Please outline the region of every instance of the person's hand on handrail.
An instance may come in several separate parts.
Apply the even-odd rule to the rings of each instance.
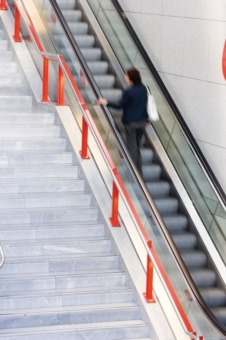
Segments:
[[[101,105],[105,105],[105,107],[108,103],[107,99],[103,98],[99,98],[98,101],[98,103]]]

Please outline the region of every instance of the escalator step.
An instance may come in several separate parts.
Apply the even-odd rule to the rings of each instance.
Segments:
[[[57,0],[57,2],[60,8],[66,10],[70,10],[75,9],[76,5],[76,0]]]
[[[205,267],[207,264],[207,258],[204,252],[196,250],[195,250],[191,252],[181,252],[181,255],[184,261],[186,266],[190,269],[199,268]]]
[[[89,67],[89,68],[93,74],[94,75],[98,75],[98,74],[100,75],[107,74],[109,66],[109,64],[105,61],[101,61],[97,62],[87,62],[87,63]]]
[[[115,77],[111,75],[107,74],[109,75],[94,75],[94,78],[96,82],[100,89],[110,89],[110,91],[114,90],[112,88],[115,82]],[[82,88],[83,86],[81,80],[81,78],[77,76],[74,76],[75,81],[79,88]]]
[[[146,164],[149,163],[149,164],[153,162],[154,154],[153,150],[146,148],[141,148],[142,164]]]
[[[54,34],[53,36],[56,43],[59,48],[60,46],[61,54],[64,55],[64,56],[68,54],[68,52],[72,52],[70,53],[71,57],[73,54],[74,60],[78,59],[75,57],[74,51],[73,51],[69,42],[65,37],[63,34]],[[84,49],[90,49],[94,48],[95,40],[94,36],[92,35],[84,34],[86,35],[74,35],[74,38],[79,48]],[[68,60],[68,58],[65,58],[65,60]]]
[[[154,164],[150,165],[142,165],[143,177],[144,181],[147,182],[152,181],[159,180],[160,176],[161,176],[162,170],[161,166],[157,164]]]
[[[165,216],[165,215],[169,214],[173,214],[177,212],[178,211],[179,203],[177,199],[178,198],[168,197],[166,198],[161,198],[155,199],[155,203],[161,215]]]
[[[154,199],[156,198],[165,197],[163,196],[168,196],[170,192],[170,186],[169,182],[163,181],[158,181],[160,182],[146,183],[146,185],[150,193]]]
[[[69,9],[65,10],[62,10],[62,13],[64,17],[67,22],[73,21],[74,22],[80,21],[82,18],[82,12],[79,10],[74,10]]]
[[[212,310],[217,318],[225,325],[226,325],[226,309],[225,307],[223,308],[216,308]]]
[[[92,35],[88,35],[88,34],[86,35],[74,35],[74,37],[77,43],[80,48],[89,48],[94,46],[95,42],[95,37]]]
[[[224,306],[226,305],[226,293],[221,289],[213,287],[214,288],[202,289],[201,288],[200,292],[203,298],[207,304],[210,308],[214,308]]]
[[[86,61],[100,61],[102,53],[101,49],[97,48],[93,48],[95,47],[91,48],[81,48],[81,51]],[[105,63],[107,63],[106,60]]]
[[[180,215],[179,214],[175,215],[167,216],[163,217],[163,219],[170,233],[174,234],[179,232],[184,231],[187,229],[188,224],[188,220],[186,216],[184,215]]]
[[[215,286],[217,281],[216,274],[210,269],[202,269],[198,270],[191,270],[190,273],[198,289],[199,288],[209,288]]]
[[[94,47],[84,47],[80,49],[86,61],[91,62],[103,62],[108,65],[107,61],[101,61],[101,57],[102,53],[101,49]],[[60,50],[62,55],[69,55],[70,57],[64,59],[71,61],[77,61],[77,59],[73,51],[73,50],[63,38],[62,40],[59,38],[55,38],[56,43],[57,41],[58,46],[61,46]]]
[[[88,32],[88,24],[85,22],[73,22],[75,23],[69,22],[68,25],[73,35],[86,35]],[[64,32],[63,27],[59,24],[58,23],[55,25],[51,25],[53,24],[48,25],[50,26],[52,32],[57,32],[55,33],[63,34]]]
[[[195,234],[186,232],[185,233],[172,235],[172,237],[179,251],[184,250],[192,249],[196,247],[197,243],[197,238]]]
[[[121,99],[122,95],[122,90],[118,88],[113,88],[115,89],[101,89],[102,96],[108,100],[110,101],[117,102]]]
[[[108,69],[108,63],[105,61],[100,61],[96,62],[87,62],[87,64],[89,68],[93,75],[105,75],[107,73]],[[67,63],[69,67],[72,72],[72,73],[76,73],[73,71],[74,67],[74,64],[76,69],[76,63],[71,61],[67,61]],[[61,53],[64,57],[65,55],[65,50],[63,49],[61,49]]]

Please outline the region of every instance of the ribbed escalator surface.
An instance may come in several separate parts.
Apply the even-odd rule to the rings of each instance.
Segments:
[[[222,323],[226,326],[226,295],[224,290],[218,280],[217,274],[209,263],[205,250],[198,238],[194,228],[190,223],[185,211],[175,193],[176,192],[165,171],[159,160],[158,156],[147,142],[142,149],[142,156],[143,178],[150,193],[153,198],[160,213],[163,218],[166,225],[196,285],[208,306]],[[118,101],[122,94],[122,87],[117,87],[116,77],[113,73],[108,60],[106,60],[104,52],[97,37],[93,35],[90,24],[80,9],[79,1],[71,0],[56,0],[66,21],[72,33],[103,96],[112,101]],[[73,72],[72,64],[68,49],[66,49],[62,40],[63,36],[63,31],[60,25],[56,24],[54,31],[54,40],[64,58]],[[123,129],[120,120],[119,114],[113,113],[114,118],[120,129]],[[75,79],[80,88],[82,88],[80,79],[75,75]]]

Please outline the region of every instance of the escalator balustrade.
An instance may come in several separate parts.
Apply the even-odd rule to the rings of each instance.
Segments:
[[[153,198],[158,209],[179,252],[197,287],[206,303],[220,321],[226,326],[226,294],[223,286],[218,277],[214,267],[209,260],[206,250],[198,236],[194,226],[190,221],[187,213],[180,200],[178,195],[166,173],[166,172],[160,161],[158,156],[151,146],[147,140],[142,149],[142,158],[143,178],[148,190]],[[87,19],[79,8],[79,2],[74,0],[56,0],[66,21],[97,84],[103,96],[111,101],[118,101],[122,94],[123,87],[117,86],[116,78],[108,61],[97,37],[92,34],[93,32]],[[73,73],[73,63],[69,55],[73,54],[74,50],[69,51],[64,45],[63,40],[64,32],[60,26],[56,25],[54,32],[54,41],[59,51],[67,62]],[[112,112],[113,116],[123,135],[123,127],[120,121],[120,114]],[[75,80],[81,90],[82,88],[81,79],[76,75]]]

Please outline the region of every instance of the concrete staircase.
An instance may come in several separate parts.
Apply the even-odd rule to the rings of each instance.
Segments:
[[[81,340],[79,339],[100,340],[145,339],[149,337],[149,327],[141,318],[141,307],[135,303],[137,294],[129,285],[129,277],[120,265],[121,261],[112,240],[108,237],[107,226],[99,210],[88,184],[72,151],[66,138],[61,137],[61,127],[54,112],[44,112],[33,105],[33,101],[22,73],[18,71],[20,66],[13,60],[13,54],[8,47],[8,41],[4,39],[5,33],[0,30],[0,205],[0,239],[5,255],[5,262],[0,272],[0,340]]]

